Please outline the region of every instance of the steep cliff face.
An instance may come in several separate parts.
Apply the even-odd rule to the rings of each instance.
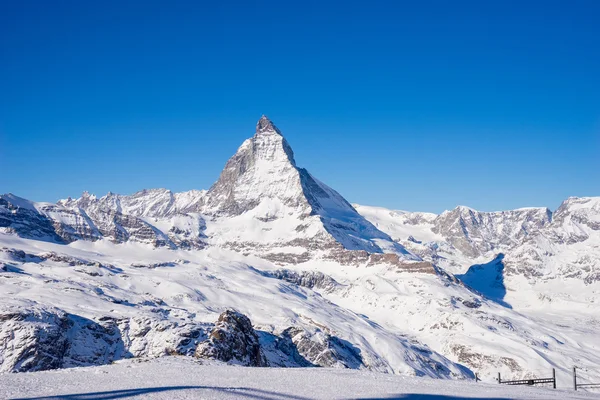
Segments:
[[[310,206],[303,195],[299,174],[295,165],[293,151],[278,129],[264,116],[258,121],[255,135],[244,142],[233,156],[227,162],[218,180],[209,190],[206,197],[206,212],[229,216],[236,216],[257,208],[264,200],[268,199],[280,206],[295,210],[299,213],[309,215],[311,211]]]
[[[70,325],[67,315],[59,310],[47,309],[38,306],[27,309],[4,305],[0,310],[0,371],[4,372],[9,371],[19,372],[34,371],[59,368],[63,366],[63,359],[68,348],[68,342],[67,335]]]
[[[56,233],[54,220],[39,212],[34,203],[9,193],[0,196],[0,228],[3,232],[12,233],[22,237],[51,242],[64,243],[64,239]]]

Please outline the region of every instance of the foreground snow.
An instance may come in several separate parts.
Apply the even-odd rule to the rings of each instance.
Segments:
[[[517,387],[469,381],[454,381],[420,378],[413,378],[357,371],[319,368],[301,369],[255,368],[238,367],[205,362],[201,364],[188,358],[176,357],[167,357],[148,361],[132,360],[123,361],[113,365],[19,374],[0,374],[0,399],[112,399],[132,397],[154,399],[376,399],[412,399],[447,400],[468,398],[507,399],[600,399],[600,394],[577,392],[567,389]]]

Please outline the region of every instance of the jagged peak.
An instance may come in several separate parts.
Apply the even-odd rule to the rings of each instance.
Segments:
[[[263,114],[259,120],[258,121],[256,127],[256,134],[269,133],[275,133],[282,136],[281,132],[266,115]]]
[[[91,194],[87,191],[84,191],[81,196],[81,199],[85,199],[96,200],[97,196],[95,194]]]
[[[478,213],[480,212],[470,207],[461,205],[457,205],[454,209],[450,210],[446,210],[439,215],[441,216],[445,216],[451,214],[461,214],[474,213]]]

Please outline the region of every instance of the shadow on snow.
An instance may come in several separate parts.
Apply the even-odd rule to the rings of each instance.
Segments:
[[[60,399],[67,400],[108,400],[130,398],[171,391],[186,390],[192,391],[203,390],[222,392],[231,396],[231,398],[242,398],[266,400],[310,400],[310,397],[306,397],[264,390],[252,388],[247,388],[200,386],[168,386],[166,387],[161,387],[130,389],[62,395],[43,397],[36,397],[13,399],[16,400],[56,400]],[[365,397],[357,398],[357,400],[447,400],[476,399],[473,397],[451,396],[446,395],[430,394],[404,393],[406,394],[396,394],[383,397]],[[485,398],[489,400],[510,400],[507,398]]]
[[[243,398],[267,400],[283,399],[284,400],[308,400],[310,398],[282,393],[251,388],[237,387],[190,386],[169,386],[165,387],[156,387],[118,390],[98,392],[71,394],[42,397],[33,397],[13,399],[14,400],[56,400],[60,399],[69,400],[107,400],[129,398],[164,392],[184,390],[194,391],[205,390],[219,392],[223,392],[230,395],[230,398]],[[194,395],[199,395],[199,393],[194,393]]]
[[[487,298],[507,308],[512,308],[512,306],[504,301],[507,291],[504,282],[504,254],[500,253],[494,259],[487,263],[472,265],[465,274],[455,276],[472,289],[473,289]]]

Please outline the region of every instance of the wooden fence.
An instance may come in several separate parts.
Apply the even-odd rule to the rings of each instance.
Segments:
[[[529,386],[545,384],[552,384],[553,389],[556,389],[556,371],[553,367],[552,372],[552,376],[547,378],[533,378],[529,379],[507,380],[503,380],[499,372],[498,375],[497,380],[499,384],[512,385],[527,385]],[[600,389],[600,382],[594,383],[578,383],[577,367],[573,367],[573,389],[576,391],[581,388],[590,389]],[[481,381],[477,373],[475,373],[475,382]]]
[[[573,388],[576,392],[579,388],[589,388],[593,389],[596,388],[600,388],[600,383],[578,383],[577,380],[577,368],[573,366]]]
[[[536,378],[532,379],[510,380],[502,380],[500,372],[498,375],[498,384],[515,385],[532,385],[545,384],[552,383],[554,389],[556,389],[556,372],[554,368],[552,370],[552,378]]]

